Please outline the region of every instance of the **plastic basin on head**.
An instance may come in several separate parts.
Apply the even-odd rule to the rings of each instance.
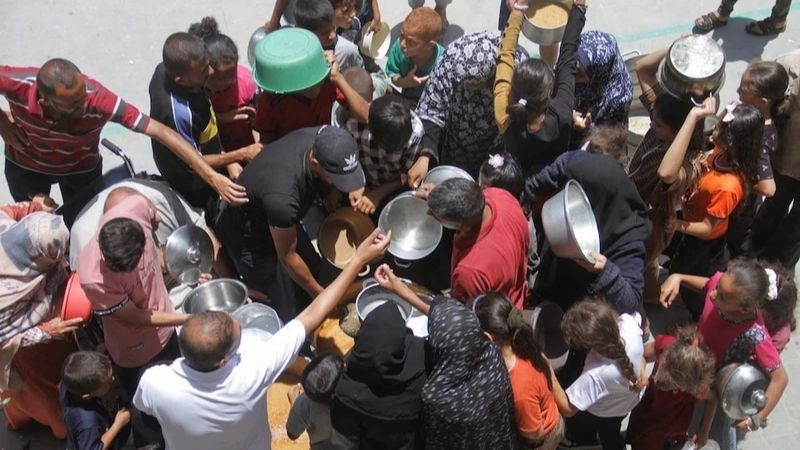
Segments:
[[[280,94],[296,92],[315,86],[328,76],[330,69],[319,40],[316,35],[306,30],[298,28],[287,28],[277,30],[267,35],[255,47],[255,65],[253,74],[255,82],[263,89],[269,92]]]
[[[60,315],[62,320],[68,320],[77,318],[81,318],[84,324],[90,320],[92,311],[91,304],[80,284],[80,280],[77,273],[73,272],[68,280],[63,299]]]

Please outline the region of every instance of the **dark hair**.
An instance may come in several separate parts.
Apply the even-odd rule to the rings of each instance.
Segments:
[[[461,178],[453,178],[445,181],[435,187],[429,194],[427,201],[428,208],[435,214],[443,219],[464,222],[480,217],[485,207],[485,200],[481,189],[476,182]]]
[[[762,148],[762,142],[764,126],[764,119],[760,112],[753,106],[740,104],[733,110],[733,119],[727,122],[718,120],[718,137],[721,141],[723,149],[727,152],[728,158],[732,168],[741,174],[745,181],[745,185],[749,185],[751,180],[756,179],[758,172],[758,166]]]
[[[735,297],[738,304],[743,308],[750,309],[754,311],[760,307],[767,298],[769,285],[769,280],[763,266],[761,266],[757,260],[741,257],[737,257],[729,262],[727,266],[726,273],[732,277],[732,281],[736,289],[736,293]]]
[[[714,354],[705,344],[702,336],[697,329],[696,325],[687,325],[677,328],[673,333],[676,340],[665,349],[663,360],[655,377],[655,382],[664,390],[677,390],[690,393],[699,393],[709,388],[714,381],[716,363]]]
[[[353,0],[329,0],[329,2],[333,8],[336,8],[343,5],[348,5],[355,6],[355,1]]]
[[[321,0],[298,0],[295,5],[294,14],[295,22],[296,26],[313,32],[324,26],[329,26],[333,24],[335,15],[333,3]]]
[[[507,152],[503,151],[499,156],[503,158],[503,164],[499,167],[495,167],[490,164],[489,159],[482,164],[479,170],[479,179],[483,188],[492,187],[503,189],[509,192],[516,198],[520,199],[524,189],[524,178],[522,170],[518,162],[514,156]],[[493,155],[489,155],[491,160]]]
[[[795,311],[798,299],[797,287],[792,272],[779,263],[761,262],[762,267],[771,269],[776,272],[777,280],[778,295],[776,299],[763,302],[761,307],[768,330],[772,333],[787,323],[791,331],[795,331],[796,327],[796,322]]]
[[[550,377],[550,367],[534,337],[533,331],[530,324],[524,320],[522,313],[514,307],[507,295],[497,292],[488,292],[475,298],[473,308],[478,318],[481,328],[492,336],[498,343],[511,345],[514,355],[530,362],[537,370],[543,374],[547,380],[548,388],[552,390],[552,383]]]
[[[219,361],[223,359],[230,351],[234,343],[234,319],[227,313],[220,311],[208,311],[192,314],[186,321],[179,336],[179,346],[182,354],[189,366],[196,370],[206,372],[217,369]]]
[[[126,273],[132,271],[137,265],[143,254],[146,240],[143,228],[139,223],[129,218],[119,217],[110,220],[103,225],[99,231],[98,240],[101,252],[106,265],[113,273]]]
[[[61,86],[69,89],[75,87],[77,77],[82,74],[75,64],[65,59],[57,58],[48,60],[39,70],[36,79],[36,87],[40,94],[44,96],[51,96],[55,95],[56,89]]]
[[[62,382],[69,392],[77,396],[81,396],[90,394],[100,388],[102,384],[109,381],[109,374],[112,370],[112,365],[110,360],[106,355],[92,351],[78,351],[67,356],[62,366]]]
[[[507,111],[513,121],[522,124],[527,124],[529,115],[539,116],[544,113],[548,108],[555,81],[555,76],[553,70],[546,63],[539,59],[530,58],[524,61],[517,66],[513,74],[509,96],[509,103],[507,107]]]
[[[360,67],[351,67],[341,72],[343,77],[351,88],[369,103],[373,101],[374,90],[374,86],[372,78],[368,71]]]
[[[344,362],[342,358],[338,355],[331,353],[325,355],[316,357],[307,365],[303,371],[301,380],[304,392],[311,400],[322,403],[329,402],[334,392],[339,379],[343,372]]]
[[[412,116],[410,110],[400,96],[389,94],[372,101],[369,110],[368,124],[374,144],[389,152],[397,152],[405,149],[412,134]]]
[[[600,125],[592,129],[587,136],[585,142],[589,142],[588,151],[591,153],[605,155],[609,156],[624,165],[624,161],[626,157],[626,151],[628,140],[628,130],[623,126]]]
[[[185,74],[190,69],[190,65],[194,62],[209,58],[205,44],[202,39],[197,36],[184,32],[177,32],[169,36],[165,42],[162,52],[162,59],[168,73],[173,76],[180,76]]]
[[[588,350],[590,349],[607,358],[614,360],[624,377],[630,381],[632,390],[638,380],[638,376],[631,361],[628,357],[624,346],[620,340],[619,328],[617,322],[618,314],[612,307],[603,301],[591,300],[584,300],[575,304],[567,310],[562,319],[561,327],[565,340],[570,347]]]
[[[747,88],[753,91],[757,96],[765,98],[770,101],[770,113],[773,119],[778,126],[782,126],[789,117],[791,106],[791,96],[786,93],[787,88],[789,84],[789,76],[787,70],[780,64],[774,61],[760,61],[749,64],[745,71],[749,79]]]
[[[209,62],[213,68],[217,68],[222,64],[238,63],[238,50],[232,39],[226,35],[220,32],[217,22],[214,17],[206,16],[198,23],[193,23],[189,28],[188,32],[200,38],[204,41],[209,57]]]
[[[653,106],[652,114],[658,116],[675,134],[679,131],[686,119],[689,113],[694,106],[691,102],[679,99],[666,92],[662,92],[655,99]],[[692,159],[697,152],[704,148],[704,126],[696,126],[692,135],[688,148],[689,150],[686,155],[687,160]]]

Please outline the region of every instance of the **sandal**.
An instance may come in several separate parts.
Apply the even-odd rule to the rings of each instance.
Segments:
[[[727,18],[723,20],[719,14],[718,10],[704,15],[695,20],[695,26],[697,30],[704,33],[723,26],[727,25],[729,19]]]
[[[745,28],[746,32],[752,35],[763,36],[775,35],[785,31],[786,27],[785,21],[782,27],[776,27],[774,19],[769,17],[762,20],[750,22]]]

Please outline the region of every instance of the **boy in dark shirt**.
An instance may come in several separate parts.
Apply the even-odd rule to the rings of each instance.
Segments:
[[[101,353],[88,351],[81,351],[69,355],[65,361],[62,371],[62,383],[59,389],[59,398],[68,434],[68,449],[73,450],[104,450],[118,448],[125,442],[128,430],[126,426],[130,421],[130,411],[126,408],[120,408],[112,422],[110,414],[101,401],[101,397],[107,394],[114,379],[110,359]]]

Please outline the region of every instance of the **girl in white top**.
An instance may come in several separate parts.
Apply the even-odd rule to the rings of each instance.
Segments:
[[[566,398],[559,399],[559,408],[565,417],[571,417],[567,421],[567,435],[573,442],[578,435],[593,436],[598,435],[604,450],[625,448],[625,442],[620,433],[621,421],[641,399],[646,381],[642,336],[638,317],[627,314],[618,315],[614,308],[603,301],[585,300],[576,304],[565,313],[561,326],[566,341],[571,348],[589,350],[582,373],[577,380],[566,389]]]

